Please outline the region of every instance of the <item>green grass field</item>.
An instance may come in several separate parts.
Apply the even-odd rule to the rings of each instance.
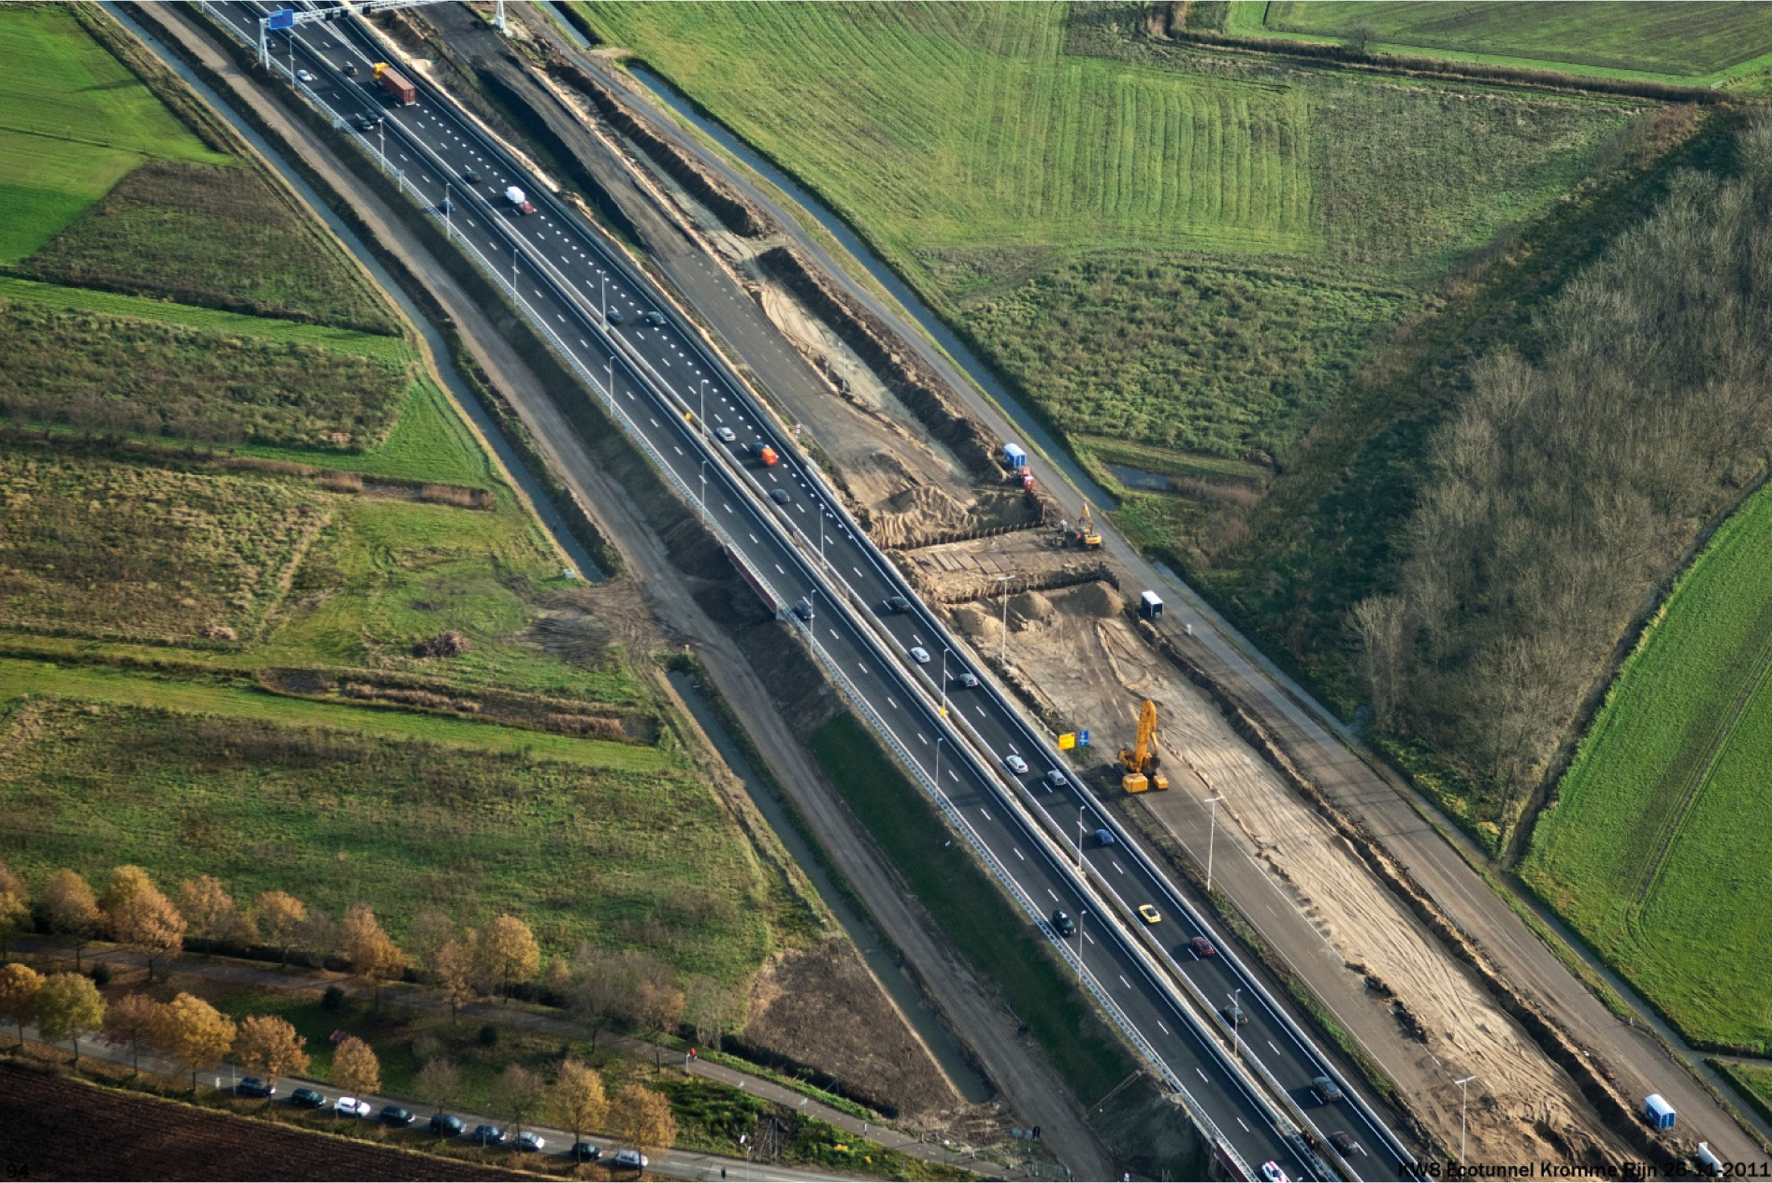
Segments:
[[[0,263],[20,259],[48,241],[131,170],[149,158],[224,162],[174,119],[139,80],[84,32],[73,16],[54,5],[12,6],[0,26],[0,103],[0,229]]]
[[[1559,789],[1557,807],[1538,821],[1521,874],[1596,949],[1693,1039],[1772,1047],[1772,982],[1762,970],[1766,933],[1772,930],[1772,900],[1763,889],[1772,868],[1772,834],[1764,807],[1766,751],[1772,750],[1772,680],[1766,677],[1772,610],[1772,497],[1762,492],[1720,528],[1707,550],[1684,577],[1616,683]]]
[[[716,790],[690,768],[664,764],[643,772],[392,740],[336,730],[298,730],[234,716],[194,715],[42,698],[6,704],[0,734],[9,754],[0,784],[0,858],[33,883],[68,865],[98,881],[119,863],[138,863],[167,883],[204,873],[216,874],[239,897],[282,888],[338,916],[351,902],[370,902],[398,940],[418,909],[438,905],[480,924],[503,910],[524,917],[550,951],[568,953],[582,940],[610,949],[644,948],[688,973],[705,973],[731,985],[744,982],[774,947],[772,885]]]
[[[1542,68],[1583,72],[1592,68],[1663,75],[1679,81],[1700,81],[1772,52],[1772,9],[1757,3],[1708,3],[1697,7],[1681,3],[1565,2],[1370,2],[1366,0],[1285,0],[1265,5],[1265,27],[1272,30],[1351,38],[1363,27],[1372,47],[1404,51],[1423,49],[1507,59]]]

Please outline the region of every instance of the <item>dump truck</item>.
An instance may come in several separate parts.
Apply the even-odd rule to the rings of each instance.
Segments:
[[[417,100],[416,88],[400,73],[387,63],[378,61],[373,67],[375,76],[392,97],[402,106],[414,105]]]
[[[523,190],[515,186],[509,186],[505,191],[505,197],[519,212],[526,215],[534,213],[534,207],[527,199]]]
[[[1119,753],[1119,759],[1125,771],[1122,780],[1122,788],[1128,793],[1140,793],[1150,790],[1165,791],[1170,787],[1166,777],[1159,769],[1160,759],[1155,749],[1155,733],[1157,722],[1157,711],[1153,701],[1146,699],[1141,709],[1134,748],[1122,748]]]

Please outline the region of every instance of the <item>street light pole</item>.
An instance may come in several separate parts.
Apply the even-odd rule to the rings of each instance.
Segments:
[[[1002,615],[1000,639],[1000,665],[1006,670],[1007,605],[1007,588],[1008,576],[998,576],[997,581],[1001,584],[1000,592],[1002,604]]]
[[[1078,819],[1078,841],[1077,845],[1079,869],[1080,873],[1084,868],[1084,831],[1085,807],[1080,804]]]
[[[1240,1008],[1240,987],[1232,992],[1231,996],[1233,1005],[1231,1023],[1234,1035],[1234,1043],[1237,1059],[1241,1059],[1240,1025],[1237,1018],[1241,1013]]]
[[[1209,846],[1207,875],[1206,886],[1209,897],[1211,893],[1212,872],[1215,835],[1216,804],[1225,798],[1221,795],[1207,799],[1210,808],[1211,820],[1209,831]]]
[[[1476,1076],[1472,1075],[1455,1081],[1461,1089],[1460,1155],[1459,1160],[1462,1165],[1466,1162],[1466,1113],[1468,1098],[1468,1084],[1475,1080]]]

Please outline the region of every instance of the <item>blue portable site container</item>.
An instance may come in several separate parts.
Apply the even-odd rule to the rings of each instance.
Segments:
[[[1651,1126],[1658,1130],[1669,1130],[1674,1128],[1676,1120],[1676,1112],[1660,1094],[1651,1094],[1645,1099],[1644,1112]]]
[[[1004,459],[1010,465],[1012,469],[1019,470],[1027,467],[1027,456],[1024,450],[1018,444],[1011,442],[1004,445]]]

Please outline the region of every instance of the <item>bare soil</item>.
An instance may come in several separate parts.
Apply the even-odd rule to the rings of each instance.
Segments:
[[[493,1167],[389,1149],[304,1132],[299,1129],[106,1088],[13,1065],[0,1065],[0,1127],[16,1133],[4,1155],[10,1177],[17,1179],[304,1180],[461,1180],[533,1177]]]
[[[1507,1162],[1549,1157],[1584,1159],[1592,1148],[1626,1156],[1629,1150],[1601,1124],[1574,1084],[1396,897],[1382,886],[1344,841],[1228,726],[1217,707],[1142,639],[1124,613],[1108,614],[1110,588],[1098,587],[1051,595],[1052,613],[1017,616],[1012,598],[1009,658],[1022,691],[1040,694],[1050,717],[1093,729],[1101,756],[1131,742],[1142,700],[1156,701],[1159,717],[1157,740],[1172,790],[1128,799],[1115,790],[1106,795],[1114,806],[1147,814],[1206,862],[1195,841],[1211,797],[1220,796],[1214,855],[1216,884],[1229,890],[1270,941],[1317,946],[1302,963],[1312,987],[1394,1079],[1415,1115],[1445,1146],[1457,1145],[1461,1094],[1451,1081],[1474,1073],[1468,1132],[1471,1161]]]
[[[785,951],[758,975],[752,987],[750,1015],[742,1037],[751,1048],[799,1064],[814,1064],[838,1083],[843,1092],[912,1123],[936,1116],[947,1122],[964,1105],[953,1084],[941,1070],[849,942],[830,940],[809,948]]]

